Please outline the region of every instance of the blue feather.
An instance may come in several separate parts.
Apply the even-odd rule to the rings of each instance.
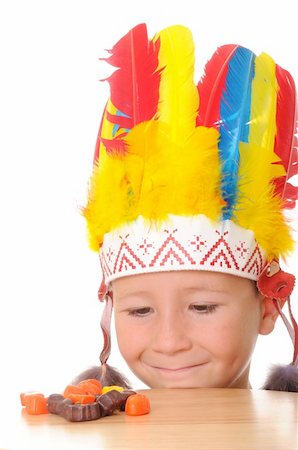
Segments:
[[[238,172],[239,160],[239,141],[248,142],[249,124],[251,101],[251,83],[254,76],[254,65],[255,55],[249,50],[242,47],[238,47],[231,59],[229,63],[225,89],[222,96],[220,106],[220,133],[219,150],[222,166],[222,182],[221,186],[223,199],[227,202],[223,212],[223,219],[232,219],[237,199]]]

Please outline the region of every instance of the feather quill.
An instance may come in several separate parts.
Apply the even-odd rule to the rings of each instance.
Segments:
[[[204,73],[197,86],[200,100],[200,105],[197,118],[197,126],[219,127],[220,119],[220,103],[226,83],[226,79],[228,68],[228,63],[238,47],[237,45],[225,45],[218,48],[206,65],[204,69]]]

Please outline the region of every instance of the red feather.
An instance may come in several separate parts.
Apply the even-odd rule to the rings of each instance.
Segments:
[[[298,198],[298,188],[289,183],[289,179],[298,173],[298,161],[297,154],[298,142],[296,133],[297,129],[297,107],[295,83],[289,72],[288,72],[276,64],[276,76],[278,85],[277,106],[276,118],[277,128],[274,151],[282,161],[277,164],[282,164],[286,172],[286,176],[280,177],[275,179],[275,191],[284,201],[284,208],[290,209],[295,207],[295,203]]]
[[[112,139],[109,139],[101,138],[101,141],[104,145],[106,149],[107,154],[112,155],[118,154],[119,155],[124,155],[126,150],[126,148],[125,141],[121,139],[127,134],[123,133]]]
[[[111,93],[110,97],[113,104],[121,115],[113,115],[109,114],[108,119],[113,123],[118,124],[121,128],[130,129],[139,123],[154,118],[157,111],[159,93],[160,73],[157,69],[158,63],[159,41],[154,42],[148,40],[146,24],[140,24],[135,27],[126,34],[109,52],[111,56],[105,60],[110,64],[119,68],[107,79],[110,85]]]
[[[219,125],[220,109],[220,100],[225,87],[227,73],[229,60],[231,59],[238,46],[230,44],[218,47],[216,51],[206,65],[204,70],[204,74],[199,82],[197,86],[200,100],[200,104],[197,119],[197,126],[218,127]]]
[[[106,114],[108,121],[114,124],[118,125],[119,128],[128,129],[130,129],[131,125],[131,119],[130,117],[115,115],[112,114],[107,111]]]

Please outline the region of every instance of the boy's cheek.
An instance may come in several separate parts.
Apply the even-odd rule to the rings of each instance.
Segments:
[[[224,325],[210,330],[205,339],[205,345],[214,358],[220,360],[231,357],[234,353],[238,353],[240,348],[242,347],[242,343],[246,339],[242,331],[239,327],[231,325],[229,326]]]
[[[138,356],[141,351],[142,343],[141,336],[136,334],[136,331],[131,328],[130,329],[124,326],[120,325],[116,327],[116,333],[118,345],[119,350],[121,354],[127,362],[134,361]]]

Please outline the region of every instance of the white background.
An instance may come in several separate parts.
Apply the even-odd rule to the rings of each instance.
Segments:
[[[107,67],[97,59],[134,25],[146,21],[151,37],[162,28],[177,23],[190,27],[194,35],[197,51],[197,78],[205,63],[217,46],[227,43],[239,43],[258,53],[265,50],[281,65],[288,69],[298,82],[297,33],[297,0],[251,2],[231,1],[163,1],[101,0],[18,1],[8,0],[1,3],[0,20],[1,57],[0,68],[1,159],[0,164],[1,227],[0,238],[1,269],[0,273],[1,305],[0,318],[1,372],[1,387],[15,395],[24,390],[40,389],[46,394],[61,391],[72,378],[90,365],[97,364],[102,343],[99,325],[102,307],[97,300],[97,291],[100,280],[98,256],[88,248],[84,221],[79,212],[79,206],[85,203],[88,181],[101,114],[108,92],[108,84],[98,81],[107,75]],[[262,384],[266,370],[272,362],[289,363],[292,356],[292,348],[288,336],[280,320],[274,334],[259,340],[252,367],[251,379],[254,389]],[[126,373],[136,387],[143,387],[129,372],[117,351],[117,343],[113,340],[111,363]],[[297,256],[290,259],[291,271],[297,274]],[[298,317],[297,291],[292,297]]]

